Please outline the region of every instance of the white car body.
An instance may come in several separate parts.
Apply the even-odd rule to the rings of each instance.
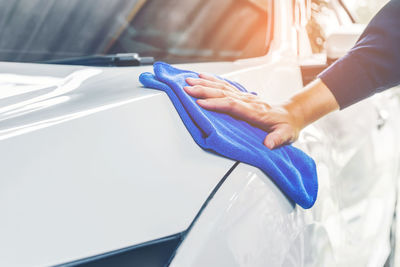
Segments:
[[[392,114],[400,112],[398,101],[394,91],[385,93],[328,116],[304,130],[295,145],[313,157],[317,163],[319,186],[318,198],[314,207],[307,211],[292,203],[266,175],[257,168],[204,151],[194,142],[166,94],[159,91],[143,88],[137,79],[141,72],[152,70],[150,66],[116,68],[1,62],[0,67],[0,160],[1,164],[0,197],[0,266],[45,266],[71,263],[184,232],[184,238],[170,262],[171,266],[383,266],[391,252],[390,239],[396,200],[396,183],[400,150],[398,143],[400,120]],[[227,62],[184,64],[176,67],[217,74],[239,82],[272,103],[283,100],[302,88],[297,40],[303,40],[301,46],[306,45],[304,25],[292,23],[292,1],[275,1],[274,34],[271,49],[264,57]]]

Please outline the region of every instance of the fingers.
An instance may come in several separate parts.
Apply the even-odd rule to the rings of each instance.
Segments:
[[[230,97],[238,99],[246,102],[250,102],[252,101],[256,103],[261,102],[259,101],[254,101],[256,100],[256,96],[250,94],[244,93],[233,93],[233,92],[220,89],[216,88],[208,87],[200,85],[197,85],[193,86],[187,86],[182,89],[186,90],[184,91],[193,97],[202,99],[211,98],[215,98]]]
[[[264,145],[271,149],[271,150],[279,147],[283,145],[289,144],[293,142],[294,140],[293,131],[290,130],[290,127],[281,126],[276,129],[267,135],[264,141]]]
[[[217,83],[222,87],[218,87],[223,90],[227,90],[241,96],[241,99],[247,101],[252,101],[258,98],[258,96],[254,94],[248,92],[244,92],[235,87],[235,86],[224,80],[219,79],[214,76],[206,74],[199,74],[200,79],[196,79],[199,80],[208,81]]]
[[[189,84],[194,85],[184,87],[184,90],[190,95],[198,99],[197,102],[202,108],[212,111],[228,114],[241,120],[246,121],[251,124],[270,133],[267,136],[264,141],[264,145],[271,149],[277,148],[295,141],[298,132],[288,116],[287,112],[281,108],[276,108],[272,109],[268,104],[262,101],[252,94],[250,99],[247,93],[235,93],[231,91],[215,87],[214,82],[201,79],[187,79]]]
[[[222,83],[220,82],[227,84],[227,85],[231,85],[231,84],[224,80],[218,78],[212,75],[201,73],[200,72],[199,77],[202,79],[208,80],[213,82]]]
[[[232,97],[226,97],[222,98],[213,98],[201,99],[197,100],[197,103],[202,107],[208,110],[220,112],[227,113],[231,114],[233,110],[238,108],[239,105],[242,105],[241,102]]]
[[[187,93],[193,97],[202,99],[207,98],[220,98],[228,96],[234,97],[234,94],[228,91],[224,91],[219,89],[208,87],[197,85],[193,86],[188,86],[183,88]]]
[[[261,102],[257,101],[257,96],[239,91],[234,91],[234,89],[230,90],[221,88],[222,87],[217,87],[213,84],[209,84],[208,82],[203,82],[206,80],[196,79],[192,79],[188,78],[188,83],[194,86],[187,86],[183,88],[188,94],[196,98],[212,98],[227,97],[227,96],[236,98],[248,102]],[[209,86],[205,85],[208,84]]]
[[[201,99],[197,100],[198,104],[205,109],[212,111],[229,114],[230,115],[241,120],[248,121],[246,122],[257,124],[259,120],[258,116],[258,112],[255,111],[253,106],[250,104],[234,97],[227,96],[222,98],[213,98]]]
[[[215,78],[214,80],[210,80],[201,78],[187,78],[186,81],[189,85],[194,86],[198,85],[213,88],[215,88],[228,91],[235,92],[240,92],[237,88],[225,81],[220,80]]]
[[[201,99],[212,98],[218,98],[229,97],[236,98],[236,99],[249,102],[252,99],[253,95],[245,94],[246,93],[238,94],[232,92],[216,88],[208,87],[200,85],[196,85],[194,86],[187,86],[183,88],[185,92],[192,96],[193,97]]]

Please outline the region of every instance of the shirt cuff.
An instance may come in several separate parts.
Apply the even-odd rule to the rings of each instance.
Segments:
[[[374,88],[372,87],[372,83],[363,68],[359,63],[355,55],[350,53],[338,60],[320,74],[318,76],[330,90],[336,99],[341,109],[343,109],[353,104],[374,94]]]

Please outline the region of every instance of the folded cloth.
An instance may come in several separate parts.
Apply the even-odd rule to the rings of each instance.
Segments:
[[[234,118],[226,114],[205,110],[196,103],[196,99],[187,94],[183,89],[187,85],[186,78],[199,78],[198,73],[175,68],[163,62],[155,62],[154,67],[154,73],[144,73],[140,75],[140,82],[146,87],[165,91],[173,103],[185,125],[198,145],[204,149],[215,152],[226,157],[246,163],[257,167],[267,174],[289,198],[304,208],[311,208],[316,200],[318,188],[317,176],[315,162],[302,151],[290,145],[271,150],[262,143],[268,133],[243,121]],[[239,84],[225,79],[240,90],[246,92],[245,88]]]

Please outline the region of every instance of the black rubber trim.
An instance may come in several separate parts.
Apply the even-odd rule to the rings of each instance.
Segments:
[[[207,199],[203,204],[199,211],[188,228],[188,229],[183,232],[182,233],[182,237],[181,241],[178,245],[177,248],[172,255],[166,266],[169,266],[175,256],[177,251],[179,247],[186,237],[200,216],[209,203],[215,195],[219,189],[228,177],[232,172],[239,164],[240,162],[238,161],[232,166],[219,182],[214,188]]]
[[[74,266],[85,267],[102,267],[115,266],[122,267],[137,266],[156,267],[163,266],[169,259],[171,254],[174,253],[177,247],[180,243],[182,239],[182,233],[169,236],[128,247],[109,252],[78,260],[58,265],[58,267],[70,267]]]

